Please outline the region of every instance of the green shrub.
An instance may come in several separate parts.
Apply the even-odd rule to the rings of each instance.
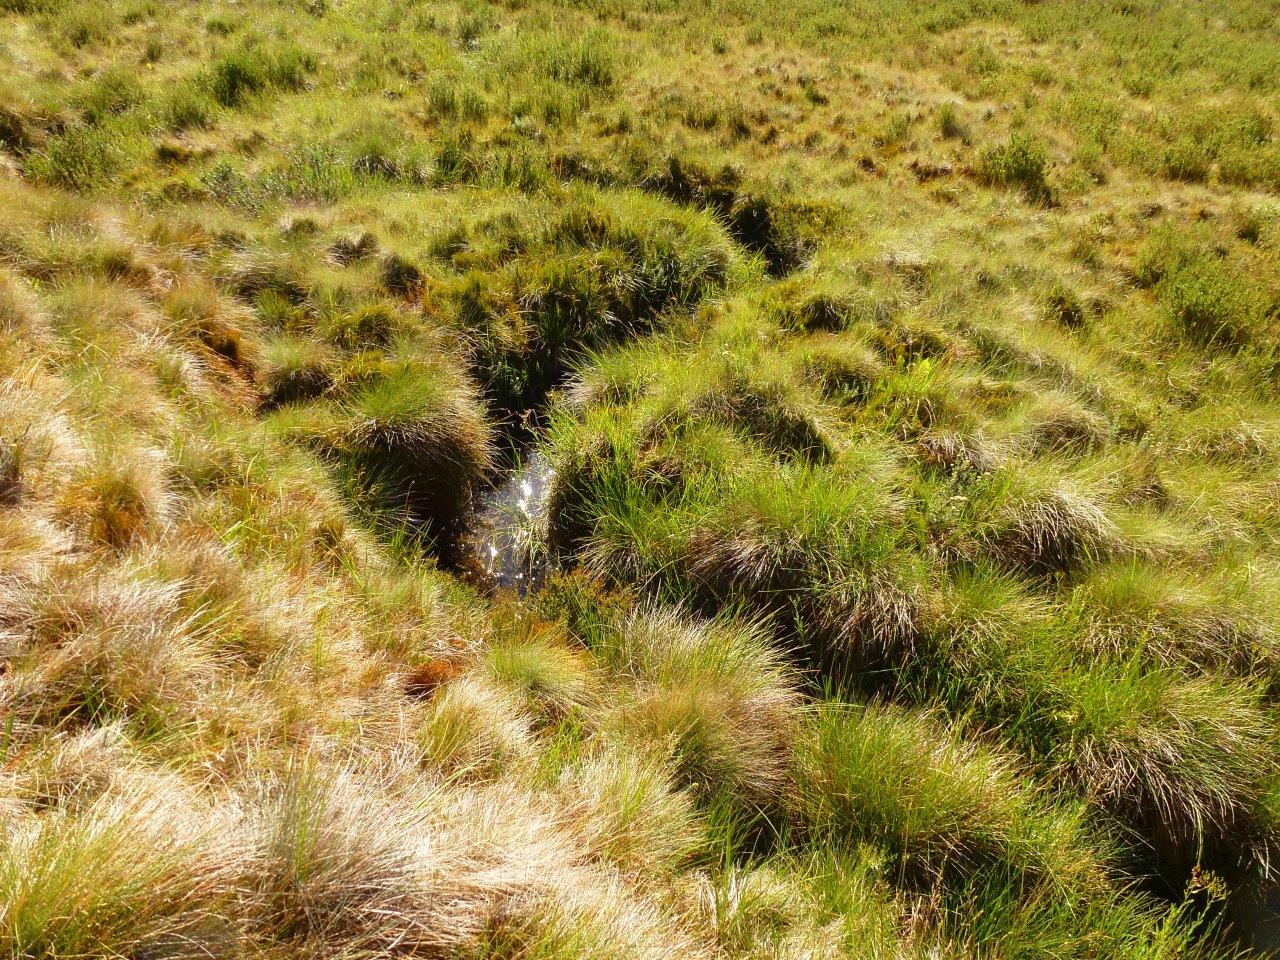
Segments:
[[[1260,306],[1247,279],[1233,275],[1220,261],[1202,258],[1162,279],[1156,292],[1177,329],[1191,340],[1202,344],[1237,345],[1250,339],[1261,316]]]
[[[1034,203],[1048,204],[1053,201],[1053,193],[1047,181],[1048,159],[1044,145],[1033,135],[1016,130],[1005,144],[987,149],[979,158],[977,172],[979,179],[986,184],[1020,190]]]
[[[965,139],[968,134],[953,103],[947,102],[940,106],[935,116],[935,121],[939,134],[945,139]]]
[[[300,90],[305,83],[307,75],[315,69],[316,61],[312,54],[296,46],[288,45],[268,46],[259,44],[241,48],[226,55],[214,63],[210,80],[210,90],[215,100],[222,106],[232,108],[241,106],[250,98],[272,88],[290,91]]]
[[[1203,140],[1192,138],[1185,138],[1167,147],[1164,152],[1161,165],[1163,173],[1171,179],[1188,182],[1202,182],[1207,179],[1213,162],[1213,154],[1209,147]]]
[[[201,87],[195,84],[184,83],[178,85],[172,92],[164,103],[163,110],[164,122],[171,131],[179,132],[194,129],[203,129],[212,125],[218,106]]]
[[[117,173],[123,164],[123,153],[115,132],[101,128],[76,125],[52,138],[40,149],[27,156],[23,165],[33,176],[57,185],[82,190],[89,190],[105,182]]]

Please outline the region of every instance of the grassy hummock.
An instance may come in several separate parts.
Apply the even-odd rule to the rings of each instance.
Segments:
[[[1280,836],[1280,28],[1269,0],[960,3],[564,0],[0,0],[0,957],[26,960],[415,957],[460,960],[936,960],[947,958],[1209,960],[1265,955]],[[509,465],[549,463],[545,505],[520,540],[548,567],[531,596],[498,594],[455,572],[459,539]]]

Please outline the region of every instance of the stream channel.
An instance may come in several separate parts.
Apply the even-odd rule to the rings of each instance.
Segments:
[[[539,589],[544,581],[548,565],[545,524],[550,486],[554,473],[551,463],[534,445],[526,454],[491,487],[478,493],[468,522],[457,546],[457,566],[464,576],[477,586],[489,592],[512,591],[522,597]]]

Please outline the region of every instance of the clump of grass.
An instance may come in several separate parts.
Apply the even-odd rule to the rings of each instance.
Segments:
[[[0,927],[15,953],[27,956],[75,956],[107,951],[120,955],[161,954],[183,950],[215,951],[239,938],[236,929],[216,916],[238,896],[237,858],[246,853],[233,825],[207,811],[203,804],[160,779],[157,783],[137,782],[106,793],[82,811],[53,810],[26,829],[8,831],[0,845],[0,894],[7,906]]]
[[[279,429],[311,442],[345,461],[354,472],[355,485],[370,492],[380,488],[390,507],[408,511],[418,521],[432,525],[436,534],[448,533],[459,523],[478,481],[492,468],[494,455],[492,427],[483,412],[475,388],[460,371],[430,353],[420,358],[377,364],[369,375],[362,375],[338,394],[317,404],[276,414]]]
[[[822,395],[836,403],[845,404],[859,403],[867,399],[885,372],[885,365],[873,350],[856,337],[817,338],[807,341],[796,350],[796,360],[805,379],[816,386]]]
[[[309,73],[315,69],[316,63],[314,56],[296,45],[260,43],[242,47],[224,56],[213,64],[209,81],[211,94],[219,105],[230,108],[242,107],[250,99],[272,88],[288,91],[296,91],[302,88]]]
[[[1092,558],[1103,557],[1116,548],[1119,536],[1118,529],[1101,501],[1089,489],[1062,480],[1042,470],[1005,468],[977,482],[969,496],[982,501],[984,518],[979,525],[978,537],[1004,562],[1038,573],[1070,570]]]
[[[421,867],[408,838],[415,830],[421,835],[429,829],[427,813],[419,803],[397,809],[371,793],[348,771],[327,771],[324,777],[313,761],[294,760],[279,780],[263,782],[253,816],[260,847],[252,878],[254,898],[250,918],[261,934],[278,943],[295,944],[305,949],[322,943],[341,944],[352,950],[407,948],[430,951],[458,947],[468,932],[465,900],[455,898],[446,913],[428,909],[433,890],[422,882]]]
[[[575,830],[596,857],[636,876],[653,880],[669,877],[703,848],[702,823],[689,792],[676,789],[666,765],[656,757],[613,749],[578,761],[563,772],[559,786]]]
[[[1090,646],[1116,659],[1137,653],[1162,666],[1181,668],[1193,673],[1205,668],[1223,668],[1245,675],[1267,668],[1277,655],[1276,637],[1263,591],[1249,598],[1247,581],[1236,583],[1195,582],[1173,570],[1162,570],[1140,562],[1101,567],[1077,588],[1076,605],[1086,626],[1085,637]]]
[[[1143,831],[1162,862],[1184,867],[1202,856],[1213,860],[1238,851],[1255,826],[1259,800],[1275,769],[1265,746],[1275,735],[1255,687],[1209,675],[1186,678],[1174,671],[1140,670],[1133,660],[1080,673],[1070,692],[1072,711],[1053,762],[1062,775],[1074,779],[1094,802],[1116,813]]]
[[[168,291],[164,301],[164,311],[171,324],[170,335],[183,342],[202,347],[237,371],[250,373],[255,361],[250,344],[243,330],[246,320],[243,311],[232,308],[214,286],[202,284],[178,284]]]
[[[775,372],[732,363],[722,367],[713,381],[689,402],[689,414],[722,422],[736,429],[765,447],[782,455],[821,462],[830,459],[834,451],[830,418],[821,404],[811,397],[782,371]]]
[[[940,136],[945,139],[967,139],[968,133],[966,128],[960,118],[954,103],[947,102],[942,104],[938,109],[935,115],[935,123]]]
[[[40,303],[30,285],[24,278],[6,270],[0,272],[0,332],[11,334],[21,333],[28,336],[39,336],[43,331],[45,324]]]
[[[653,167],[640,172],[637,178],[643,188],[657,192],[679,203],[703,206],[717,215],[737,242],[763,258],[770,273],[779,277],[799,268],[812,253],[810,216],[813,212],[746,187],[739,171],[729,166],[713,172],[699,163],[672,155]]]
[[[621,734],[670,762],[674,781],[705,797],[717,796],[751,805],[767,804],[776,799],[783,786],[799,701],[794,683],[763,630],[754,624],[692,622],[674,611],[656,609],[636,612],[618,624],[596,649],[605,662],[631,674],[639,684],[635,693],[618,714]]]
[[[942,430],[924,433],[916,439],[915,445],[924,467],[950,474],[960,479],[990,473],[1000,464],[1003,454],[1001,449],[981,435],[948,430]]]
[[[351,311],[341,310],[322,321],[317,332],[336,346],[349,351],[385,347],[407,325],[403,318],[392,304],[383,302],[363,304]]]
[[[1053,192],[1047,180],[1048,158],[1043,144],[1030,134],[1020,131],[1014,131],[1006,143],[984,151],[978,160],[977,173],[980,180],[986,184],[1018,190],[1034,203],[1045,205],[1053,203]]]
[[[168,96],[163,105],[162,109],[166,126],[174,132],[181,132],[205,129],[213,125],[216,115],[217,105],[210,95],[198,85],[190,83],[178,85]]]
[[[393,252],[387,254],[383,259],[380,271],[380,279],[383,286],[392,295],[403,297],[411,296],[421,285],[423,278],[420,268],[410,260]]]
[[[74,48],[92,48],[107,39],[120,26],[113,12],[95,5],[85,9],[77,9],[66,13],[61,20],[60,27],[62,34]]]
[[[334,371],[336,357],[323,346],[312,341],[289,336],[271,339],[263,346],[260,381],[263,405],[270,409],[286,404],[309,401],[321,396],[335,384]]]
[[[948,877],[953,881],[975,868],[997,866],[1009,874],[1066,886],[1095,884],[1102,876],[1096,855],[1083,840],[1079,817],[1054,810],[1019,782],[1013,762],[999,754],[944,734],[926,719],[886,708],[862,708],[827,705],[816,714],[798,750],[798,791],[791,801],[800,819],[817,834],[853,846],[867,842],[889,850],[902,873],[922,882]]]
[[[1111,435],[1111,426],[1105,417],[1069,395],[1057,391],[1042,393],[1028,405],[1028,409],[1020,416],[1027,424],[1026,436],[1036,451],[1083,451],[1103,446]]]
[[[51,138],[41,148],[24,157],[24,169],[38,179],[61,186],[81,190],[90,190],[105,182],[118,172],[125,160],[121,140],[114,132],[103,128],[80,125],[76,125]]]
[[[418,737],[424,763],[452,777],[482,778],[510,774],[513,767],[530,761],[534,753],[534,742],[530,722],[516,697],[489,683],[465,677],[445,686],[434,695],[428,716],[423,721]]]
[[[93,459],[82,466],[60,498],[60,509],[74,525],[80,529],[90,542],[118,550],[127,548],[155,532],[171,514],[173,497],[167,482],[167,463],[158,451],[130,444],[104,445]]]
[[[346,266],[364,260],[377,252],[379,245],[377,238],[370,232],[366,231],[354,236],[347,236],[336,238],[329,248],[329,257],[340,266]]]
[[[580,715],[597,702],[598,691],[589,664],[580,653],[546,631],[534,630],[531,636],[504,637],[488,647],[485,654],[488,672],[496,682],[516,695],[524,702],[531,713],[546,722],[557,722]]]
[[[1168,177],[1174,180],[1197,183],[1205,181],[1208,177],[1213,163],[1213,155],[1207,144],[1200,140],[1188,137],[1181,139],[1165,148],[1161,161],[1162,172]]]
[[[216,669],[207,640],[182,617],[174,584],[124,576],[111,577],[68,567],[49,573],[5,598],[11,614],[25,624],[31,635],[15,657],[16,695],[12,707],[27,723],[58,723],[127,721],[141,733],[176,733],[165,725],[189,722],[215,679]]]
[[[565,83],[603,89],[613,86],[617,77],[618,57],[613,39],[609,34],[596,30],[577,35],[566,32],[554,33],[530,42],[527,55],[538,71],[550,79]]]
[[[1084,326],[1089,317],[1088,307],[1078,293],[1061,282],[1056,282],[1045,295],[1044,310],[1048,318],[1068,329],[1076,330]]]

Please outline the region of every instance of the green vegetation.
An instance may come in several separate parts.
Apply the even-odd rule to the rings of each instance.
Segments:
[[[869,3],[487,0],[0,0],[0,934],[0,955],[16,959],[375,956],[652,960],[999,957],[1197,960],[1271,954],[1280,798],[1280,24],[1268,0]],[[489,489],[517,461],[550,465],[514,540],[543,573],[527,596],[489,589],[468,550]]]

